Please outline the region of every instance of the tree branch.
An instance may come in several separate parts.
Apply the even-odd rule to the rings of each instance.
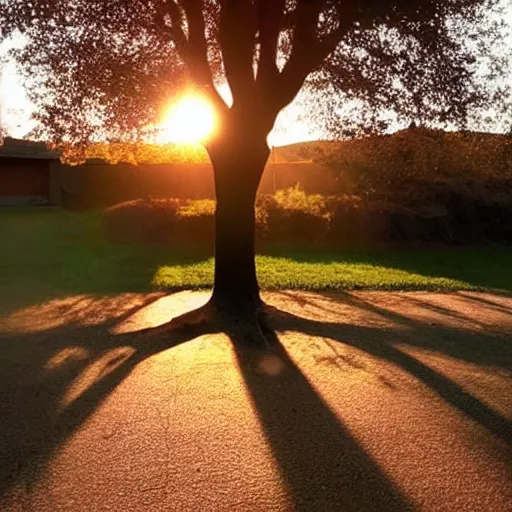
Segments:
[[[220,27],[220,42],[226,76],[229,85],[232,93],[234,104],[237,104],[240,99],[250,98],[254,91],[255,82],[253,68],[253,59],[256,39],[257,23],[256,11],[252,0],[221,0]]]
[[[283,12],[280,22],[280,31],[290,18],[293,22],[292,53],[283,71],[273,78],[272,83],[265,91],[272,96],[271,103],[276,114],[293,100],[299,91],[308,75],[312,70],[313,63],[316,59],[313,54],[317,53],[316,46],[317,42],[316,35],[319,22],[319,17],[326,0],[299,0],[297,6],[285,17]]]
[[[277,65],[277,55],[279,39],[284,19],[286,0],[259,0],[257,5],[258,11],[258,28],[260,48],[260,53],[257,76],[257,82],[263,90],[271,87],[273,82],[279,73]]]
[[[304,51],[309,44],[315,42],[319,21],[319,16],[326,3],[326,0],[299,0],[296,9],[296,22],[294,31],[293,42],[293,50]]]
[[[192,79],[195,83],[212,102],[219,112],[223,112],[227,109],[227,105],[218,93],[215,87],[211,70],[208,62],[205,29],[205,23],[203,13],[203,0],[181,0],[181,5],[175,0],[169,0],[162,3],[159,11],[163,24],[167,27],[174,42],[179,55],[187,68]],[[171,27],[165,25],[165,14],[170,16]],[[186,27],[188,32],[188,38],[184,31]]]
[[[206,77],[205,85],[212,85],[212,74],[209,65],[207,55],[207,47],[205,31],[205,23],[202,10],[202,0],[181,0],[186,17],[188,28],[188,50],[198,75]]]
[[[294,34],[292,52],[290,58],[280,76],[276,91],[276,98],[275,107],[281,109],[290,103],[299,92],[308,75],[320,66],[329,55],[333,52],[352,26],[355,19],[353,15],[355,10],[348,8],[343,12],[343,19],[339,18],[337,27],[322,37],[317,36],[317,28],[320,21],[319,17],[325,2],[307,2],[303,0],[296,9],[297,23]]]

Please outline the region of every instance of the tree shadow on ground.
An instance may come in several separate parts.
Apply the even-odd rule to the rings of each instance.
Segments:
[[[468,330],[455,326],[448,326],[432,321],[422,321],[400,313],[389,307],[387,308],[365,299],[363,293],[336,292],[322,294],[324,301],[320,304],[303,296],[296,300],[300,307],[309,306],[333,314],[340,302],[363,313],[368,313],[388,321],[392,328],[388,329],[341,324],[310,320],[299,316],[277,314],[279,321],[276,325],[277,329],[287,329],[286,318],[299,331],[326,337],[338,342],[356,345],[372,335],[372,346],[368,349],[379,351],[376,347],[404,343],[411,346],[437,352],[456,359],[483,366],[492,366],[512,373],[512,340],[500,333],[483,328],[478,332]],[[473,317],[464,315],[457,311],[422,300],[409,293],[403,303],[415,304],[420,311],[433,312],[444,317],[482,327]],[[499,311],[512,317],[512,310],[475,293],[467,294],[460,292],[452,297],[467,301],[469,308],[483,304],[486,308]],[[276,292],[293,300],[293,292]]]
[[[269,354],[248,347],[233,339],[234,351],[247,388],[278,466],[286,483],[296,510],[314,510],[317,503],[331,503],[333,510],[410,510],[411,506],[314,389],[280,343],[276,333],[290,331],[328,339],[360,349],[369,356],[389,363],[407,372],[457,410],[507,444],[512,446],[512,431],[510,421],[455,382],[396,346],[400,341],[472,362],[509,370],[512,363],[512,346],[510,341],[439,326],[429,329],[419,322],[378,307],[351,294],[344,294],[342,300],[354,307],[388,317],[399,327],[406,325],[409,330],[405,338],[402,330],[317,321],[270,308],[271,315],[265,323],[267,338],[274,343]],[[7,494],[10,489],[21,484],[28,490],[41,478],[55,453],[73,435],[116,388],[146,358],[204,334],[221,331],[221,325],[209,324],[191,328],[160,328],[114,335],[111,328],[157,299],[153,295],[100,325],[86,326],[71,323],[39,332],[0,335],[0,416],[2,420],[0,436],[0,497]],[[63,409],[61,401],[69,389],[91,364],[95,365],[95,374],[86,387]],[[256,368],[262,358],[268,355],[277,359],[283,369],[273,377],[263,375]],[[55,371],[48,371],[48,363],[64,352],[68,354]]]
[[[273,329],[267,328],[264,333],[271,341],[275,351],[271,356],[245,349],[234,343],[238,363],[253,406],[257,414],[277,465],[293,502],[293,510],[301,511],[322,510],[364,511],[385,510],[402,511],[413,510],[412,506],[350,432],[313,387],[288,354]]]
[[[111,331],[114,327],[161,297],[159,294],[153,294],[143,301],[98,325],[83,325],[72,322],[40,332],[0,335],[0,416],[2,420],[0,438],[0,498],[13,486],[22,483],[29,492],[46,468],[55,452],[72,436],[139,363],[158,352],[177,346],[213,329],[214,325],[207,329],[177,329],[164,337],[154,336],[158,328],[133,333],[115,334]],[[72,388],[77,388],[69,400],[64,400]],[[89,314],[100,313],[93,308]],[[87,382],[80,382],[85,375]]]
[[[460,292],[460,295],[466,298],[467,300],[472,301],[477,305],[484,304],[482,305],[488,306],[503,313],[508,315],[512,315],[512,306],[505,305],[498,300],[491,300],[488,298],[479,295],[464,293],[466,292]]]

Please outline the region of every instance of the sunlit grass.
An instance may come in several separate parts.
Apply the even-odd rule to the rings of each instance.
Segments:
[[[267,256],[257,256],[257,266],[259,281],[262,288],[270,290],[282,289],[325,290],[358,289],[399,290],[474,290],[478,287],[462,280],[436,276],[428,276],[405,270],[373,264],[338,261],[327,262],[323,261],[313,262],[297,261],[292,258]],[[214,260],[211,259],[197,263],[182,265],[164,265],[158,269],[151,283],[158,288],[170,289],[193,288],[209,288],[213,282]]]

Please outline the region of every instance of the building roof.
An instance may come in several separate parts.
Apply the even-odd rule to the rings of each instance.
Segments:
[[[0,147],[0,158],[38,159],[45,160],[54,160],[59,159],[59,153],[49,150],[45,143],[27,140],[10,138],[11,137],[6,137]]]

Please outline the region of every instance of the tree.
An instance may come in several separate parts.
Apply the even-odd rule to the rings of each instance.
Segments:
[[[74,0],[2,0],[5,33],[22,32],[29,40],[17,57],[28,72],[31,95],[39,107],[37,115],[44,135],[56,141],[89,142],[109,136],[134,138],[157,114],[170,92],[192,82],[214,105],[220,122],[218,130],[205,145],[213,166],[216,191],[215,273],[213,294],[208,306],[187,320],[199,320],[205,312],[217,311],[232,320],[252,338],[259,337],[258,312],[262,307],[255,270],[255,196],[270,151],[266,141],[279,112],[292,102],[303,86],[320,92],[319,112],[323,110],[332,123],[337,113],[322,102],[326,92],[343,100],[358,99],[358,125],[380,126],[379,110],[389,108],[410,120],[441,122],[461,122],[477,93],[471,79],[474,65],[470,47],[461,43],[461,35],[468,26],[478,27],[499,0]],[[215,87],[226,81],[234,99],[228,107]]]

